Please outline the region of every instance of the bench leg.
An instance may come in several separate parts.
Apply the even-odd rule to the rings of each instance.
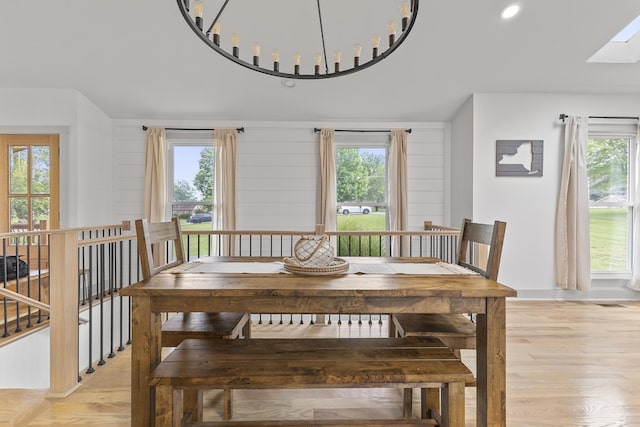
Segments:
[[[465,427],[465,382],[453,382],[445,385],[442,389],[441,410],[442,420],[441,427]]]
[[[182,422],[183,409],[182,400],[182,390],[174,389],[170,386],[156,386],[155,403],[155,427],[168,427],[181,426]]]
[[[183,401],[184,411],[191,411],[191,416],[190,418],[191,422],[203,422],[203,390],[199,389],[187,389],[183,391]]]
[[[230,420],[232,417],[232,402],[233,398],[232,389],[226,388],[223,391],[223,420]]]
[[[404,389],[403,390],[403,418],[406,419],[411,419],[412,417],[412,413],[413,389],[411,388],[406,388]]]
[[[397,331],[396,327],[395,322],[393,319],[393,315],[389,313],[388,318],[388,337],[393,338],[397,337]]]
[[[244,325],[242,329],[242,332],[243,338],[248,339],[252,338],[251,337],[251,316],[252,315],[248,314],[248,319]]]
[[[440,389],[436,388],[421,388],[421,418],[426,419],[439,417],[440,403]]]

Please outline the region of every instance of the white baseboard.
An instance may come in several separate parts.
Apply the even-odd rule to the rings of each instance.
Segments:
[[[577,291],[558,289],[528,289],[518,290],[518,299],[546,300],[587,301],[636,301],[640,300],[640,291],[636,291],[632,290],[627,287],[628,280],[616,280],[593,280],[591,288],[587,291]]]

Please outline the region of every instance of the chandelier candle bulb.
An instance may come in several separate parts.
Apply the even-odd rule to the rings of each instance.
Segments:
[[[273,62],[273,67],[274,71],[278,72],[279,70],[279,52],[278,50],[274,50],[272,54]]]
[[[403,33],[405,31],[408,24],[409,19],[410,15],[410,6],[408,1],[404,1],[400,6],[402,19],[402,29]]]
[[[353,46],[354,54],[354,67],[358,67],[362,49],[362,46],[358,44],[357,44]]]
[[[239,57],[239,37],[237,34],[233,34],[232,36],[233,56],[237,58]]]
[[[220,44],[220,24],[221,23],[217,22],[213,25],[213,41],[215,45],[219,46]]]
[[[253,65],[258,66],[259,66],[260,45],[256,43],[253,45]]]
[[[334,68],[336,73],[340,71],[341,53],[340,51],[336,51],[334,55]]]
[[[300,71],[300,66],[301,54],[297,53],[294,56],[294,74],[299,75]]]
[[[204,6],[201,0],[197,0],[194,4],[194,9],[195,21],[198,28],[202,31],[203,29],[203,14]]]
[[[390,48],[394,43],[395,41],[396,31],[396,23],[394,20],[390,20],[388,24],[389,34],[389,44]]]
[[[373,50],[372,57],[375,58],[378,56],[379,47],[381,39],[380,35],[375,33],[372,39],[372,46]]]
[[[315,75],[319,75],[320,71],[321,61],[322,63],[322,57],[320,53],[316,53],[314,56],[315,64],[314,69]]]

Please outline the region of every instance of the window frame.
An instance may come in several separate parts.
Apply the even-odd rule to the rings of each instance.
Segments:
[[[30,147],[45,146],[49,147],[50,164],[49,165],[49,193],[47,193],[49,198],[49,222],[46,227],[51,230],[59,228],[60,218],[60,136],[57,134],[8,134],[6,135],[0,135],[0,168],[5,179],[0,187],[0,232],[10,232],[11,225],[11,221],[9,213],[9,200],[11,196],[9,189],[9,173],[10,173],[8,148],[11,146],[22,145]],[[29,215],[28,222],[28,229],[33,229],[33,215]],[[24,195],[30,202],[33,196],[30,192]],[[42,194],[38,194],[36,198],[45,196]],[[31,175],[27,178],[31,180]]]
[[[167,136],[167,167],[166,171],[167,179],[167,184],[166,193],[167,201],[165,214],[169,219],[173,214],[173,207],[175,203],[174,198],[175,170],[175,147],[200,147],[205,148],[210,147],[214,149],[214,157],[215,155],[215,146],[213,138],[195,138],[191,137],[185,138]],[[211,190],[214,192],[211,203],[210,202],[212,216],[215,208],[215,187]],[[215,228],[215,221],[212,221],[212,228]],[[198,204],[207,204],[203,202]],[[194,200],[192,202],[199,202]]]
[[[631,271],[634,252],[634,246],[638,243],[634,241],[633,230],[634,216],[640,214],[634,207],[635,191],[633,184],[636,179],[636,173],[638,157],[639,142],[637,136],[637,121],[619,120],[615,122],[590,119],[587,140],[596,139],[628,139],[627,179],[628,187],[628,196],[626,202],[618,202],[602,203],[595,205],[588,199],[589,210],[594,206],[611,207],[623,207],[627,209],[627,216],[628,220],[627,227],[627,270],[597,270],[591,269],[591,275],[592,279],[628,279],[631,277]]]
[[[336,163],[336,199],[333,208],[335,211],[339,205],[337,198],[338,172],[338,149],[343,148],[372,149],[385,149],[384,157],[385,175],[384,193],[385,203],[385,231],[388,231],[390,226],[389,219],[389,211],[388,207],[389,201],[388,187],[389,171],[389,155],[391,143],[389,139],[389,135],[385,133],[378,134],[372,133],[365,133],[353,135],[348,134],[340,135],[336,134],[334,141],[334,147]],[[336,215],[336,230],[338,227]]]

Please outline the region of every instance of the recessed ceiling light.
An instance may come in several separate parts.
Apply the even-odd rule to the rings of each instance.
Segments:
[[[283,87],[290,88],[296,87],[295,86],[295,81],[291,79],[283,79],[281,83]]]
[[[507,7],[502,11],[501,15],[502,19],[510,19],[517,15],[520,9],[520,5],[514,4]]]

